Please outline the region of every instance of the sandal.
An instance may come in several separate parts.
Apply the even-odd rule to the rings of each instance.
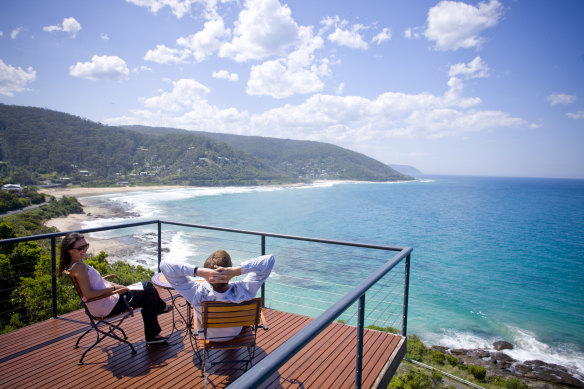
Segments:
[[[155,338],[154,338],[151,340],[147,340],[146,343],[147,345],[152,344],[156,344],[165,343],[168,341],[168,337],[163,337],[159,336]]]
[[[166,305],[166,307],[158,314],[164,314],[172,311],[173,310],[173,306],[171,305]]]

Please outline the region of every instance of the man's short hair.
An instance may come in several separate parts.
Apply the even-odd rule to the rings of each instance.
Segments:
[[[230,255],[224,250],[217,250],[210,255],[206,260],[204,264],[204,268],[214,269],[215,266],[224,267],[232,267],[232,263]]]

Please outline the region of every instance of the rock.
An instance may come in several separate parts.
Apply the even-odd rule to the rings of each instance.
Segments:
[[[493,343],[493,345],[494,349],[498,351],[506,349],[513,349],[513,345],[510,343],[506,341],[497,341]]]
[[[441,346],[437,345],[434,345],[430,347],[432,348],[432,349],[440,352],[445,353],[448,351],[448,347]]]
[[[584,388],[584,382],[570,373],[570,371],[566,367],[554,364],[544,362],[540,360],[530,360],[532,361],[527,361],[513,365],[512,370],[516,375],[557,384],[567,385],[579,388]]]
[[[451,349],[450,352],[451,354],[456,355],[466,355],[468,350],[464,349]]]

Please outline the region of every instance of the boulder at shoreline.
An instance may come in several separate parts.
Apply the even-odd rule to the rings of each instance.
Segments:
[[[584,388],[584,378],[575,371],[563,366],[538,360],[518,361],[514,359],[500,350],[509,350],[514,348],[510,342],[500,341],[492,345],[495,351],[488,349],[452,349],[442,346],[432,346],[433,349],[455,356],[459,359],[466,365],[475,365],[485,367],[488,376],[499,376],[505,379],[513,377],[518,378],[525,383],[531,388],[546,389],[573,388]]]

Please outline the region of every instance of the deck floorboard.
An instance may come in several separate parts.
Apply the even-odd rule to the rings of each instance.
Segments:
[[[135,348],[138,354],[132,355],[128,346],[112,339],[105,339],[86,355],[83,366],[76,365],[80,356],[95,339],[95,333],[87,334],[78,349],[72,348],[77,339],[88,326],[88,321],[83,311],[79,310],[5,334],[0,335],[0,388],[65,387],[102,388],[114,385],[126,388],[150,387],[204,388],[204,381],[200,374],[200,364],[191,346],[188,336],[183,338],[184,330],[174,333],[171,338],[171,344],[147,346],[144,341],[142,320],[139,313],[127,319],[123,326],[129,340]],[[302,350],[263,383],[262,388],[354,388],[356,331],[354,327],[333,322]],[[371,388],[385,370],[395,371],[405,351],[405,343],[401,336],[365,329],[363,365],[363,388]],[[312,319],[299,315],[268,309],[266,315],[269,326],[269,331],[259,330],[254,364],[264,358],[309,323]],[[239,370],[216,371],[213,367],[209,377],[212,388],[225,388],[243,373]],[[164,335],[169,334],[172,327],[172,313],[159,316]],[[212,360],[221,360],[223,351],[214,354]]]

